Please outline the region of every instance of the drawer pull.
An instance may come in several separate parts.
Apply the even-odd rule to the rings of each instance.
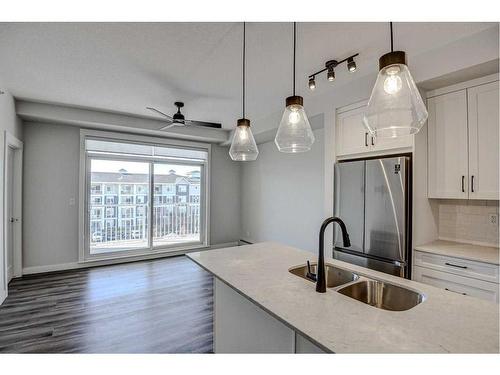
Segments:
[[[365,132],[365,146],[368,147],[369,145],[368,146],[368,141],[367,138],[368,134],[369,133]]]
[[[466,295],[468,295],[464,292],[459,292],[451,290],[447,288],[444,289],[447,291],[448,291],[459,294]]]
[[[454,267],[463,269],[467,269],[468,267],[466,266],[462,266],[453,264],[446,262],[445,265]]]

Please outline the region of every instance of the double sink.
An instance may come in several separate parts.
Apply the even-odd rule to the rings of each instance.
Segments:
[[[326,272],[326,280],[327,288],[331,288],[339,293],[364,303],[384,310],[397,311],[404,311],[413,308],[424,300],[424,296],[418,292],[392,284],[358,275],[348,270],[337,267],[327,263],[325,264]],[[308,265],[301,265],[290,269],[289,272],[308,281],[315,282],[308,275]],[[310,264],[311,272],[316,273],[317,264]]]

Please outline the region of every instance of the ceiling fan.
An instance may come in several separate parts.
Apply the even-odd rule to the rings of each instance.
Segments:
[[[180,127],[189,126],[200,126],[214,128],[220,128],[222,127],[220,123],[202,122],[204,121],[187,120],[181,112],[181,108],[184,106],[184,102],[176,102],[173,104],[177,107],[177,111],[172,117],[154,108],[150,107],[146,107],[147,109],[157,113],[161,115],[166,118],[165,122],[168,124],[158,130],[165,130],[177,126],[182,126]]]

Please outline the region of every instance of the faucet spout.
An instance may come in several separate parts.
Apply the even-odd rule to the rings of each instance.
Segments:
[[[344,222],[340,218],[336,217],[330,217],[325,220],[322,224],[320,229],[319,238],[319,246],[318,263],[317,276],[316,287],[316,291],[320,293],[326,293],[326,277],[325,273],[324,252],[324,234],[327,227],[330,223],[335,222],[339,225],[341,230],[343,241],[344,247],[350,247],[351,245],[349,236]]]

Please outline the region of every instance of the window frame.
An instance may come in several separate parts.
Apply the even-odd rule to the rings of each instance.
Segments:
[[[85,129],[80,129],[80,162],[79,185],[79,262],[82,263],[131,257],[150,257],[156,254],[169,253],[182,253],[193,250],[206,248],[210,246],[210,183],[211,145],[204,143],[128,134]],[[126,249],[120,250],[114,253],[90,254],[90,200],[91,196],[90,181],[90,162],[91,158],[98,159],[121,160],[150,163],[149,197],[147,215],[149,219],[149,231],[148,246],[144,248]],[[152,236],[154,201],[154,163],[162,163],[188,165],[200,165],[202,178],[200,182],[201,191],[200,198],[200,241],[160,246],[155,247]],[[175,158],[148,156],[130,156],[111,154],[88,155],[86,151],[86,139],[94,139],[106,141],[142,144],[146,144],[151,146],[193,149],[207,152],[207,160],[184,160]],[[104,207],[106,202],[102,202]]]

